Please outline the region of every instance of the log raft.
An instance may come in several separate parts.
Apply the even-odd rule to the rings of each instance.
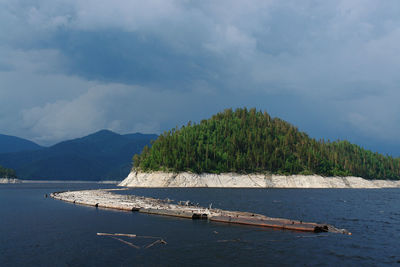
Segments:
[[[166,200],[130,195],[115,194],[111,191],[126,189],[100,189],[96,190],[69,191],[61,192],[56,192],[49,194],[53,198],[75,204],[91,206],[98,208],[102,208],[126,211],[137,211],[142,213],[183,218],[208,220],[212,222],[235,224],[273,228],[277,229],[298,231],[319,233],[320,232],[332,232],[352,235],[346,229],[338,229],[331,225],[291,220],[280,218],[272,218],[264,215],[246,212],[234,211],[230,211],[200,207],[192,204],[188,201],[184,204],[173,204],[170,200]]]

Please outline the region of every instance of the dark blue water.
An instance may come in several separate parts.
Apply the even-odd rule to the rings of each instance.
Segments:
[[[213,207],[234,210],[252,211],[270,216],[329,223],[352,232],[352,236],[328,233],[312,234],[215,223],[142,214],[135,212],[120,212],[70,204],[44,197],[44,195],[54,191],[112,187],[108,185],[86,184],[20,184],[16,185],[0,185],[0,266],[137,266],[222,265],[226,266],[243,265],[263,266],[268,265],[291,266],[370,266],[399,265],[400,257],[400,189],[369,190],[291,189],[136,189],[123,192],[160,198],[171,198],[175,200],[190,200],[206,206],[212,203]],[[145,249],[154,240],[141,238],[122,238],[142,248],[137,249],[111,238],[97,236],[96,232],[119,233],[131,233],[143,236],[160,236],[169,244],[163,245],[159,244]]]

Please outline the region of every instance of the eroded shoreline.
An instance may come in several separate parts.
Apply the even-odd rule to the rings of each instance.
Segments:
[[[0,184],[12,184],[21,183],[21,180],[14,178],[0,178]]]
[[[198,174],[185,172],[179,173],[155,172],[138,172],[132,171],[127,178],[122,181],[118,186],[151,188],[164,187],[204,187],[227,188],[361,188],[368,188],[372,189],[381,188],[400,188],[400,181],[382,180],[367,180],[360,177],[324,177],[316,175],[293,175],[289,176],[262,174],[248,174],[248,175],[232,173],[212,174]]]

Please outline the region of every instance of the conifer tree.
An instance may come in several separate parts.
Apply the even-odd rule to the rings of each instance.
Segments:
[[[317,174],[327,176],[346,176],[350,175],[363,177],[369,179],[400,179],[400,159],[375,153],[345,141],[334,141],[316,140],[301,132],[294,126],[278,118],[272,118],[265,112],[245,108],[233,110],[228,109],[211,117],[207,120],[203,120],[198,124],[190,122],[185,126],[164,132],[150,147],[145,147],[140,155],[134,155],[134,168],[145,171],[154,171],[159,170],[173,172],[189,171],[199,173],[205,172],[210,173],[232,172],[245,173],[264,172],[286,174]]]

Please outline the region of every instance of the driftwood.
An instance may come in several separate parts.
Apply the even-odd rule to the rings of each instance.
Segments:
[[[132,243],[117,237],[115,236],[121,236],[133,238],[137,238],[154,239],[158,239],[145,247],[146,249],[151,247],[157,244],[167,244],[167,242],[163,239],[161,237],[145,236],[137,236],[136,234],[132,234],[114,233],[115,234],[107,233],[97,233],[98,236],[106,236],[112,238],[128,245],[137,249],[138,249],[142,248]]]
[[[135,245],[132,243],[116,237],[112,236],[109,236],[112,238],[128,245],[133,247],[137,249],[140,249],[140,247]]]
[[[159,244],[157,243],[163,244],[167,244],[167,242],[165,240],[161,239],[159,240],[157,240],[145,247],[146,249],[152,247],[154,245]]]
[[[134,234],[128,234],[116,233],[112,234],[108,233],[97,233],[98,236],[124,236],[133,238],[137,236]]]

